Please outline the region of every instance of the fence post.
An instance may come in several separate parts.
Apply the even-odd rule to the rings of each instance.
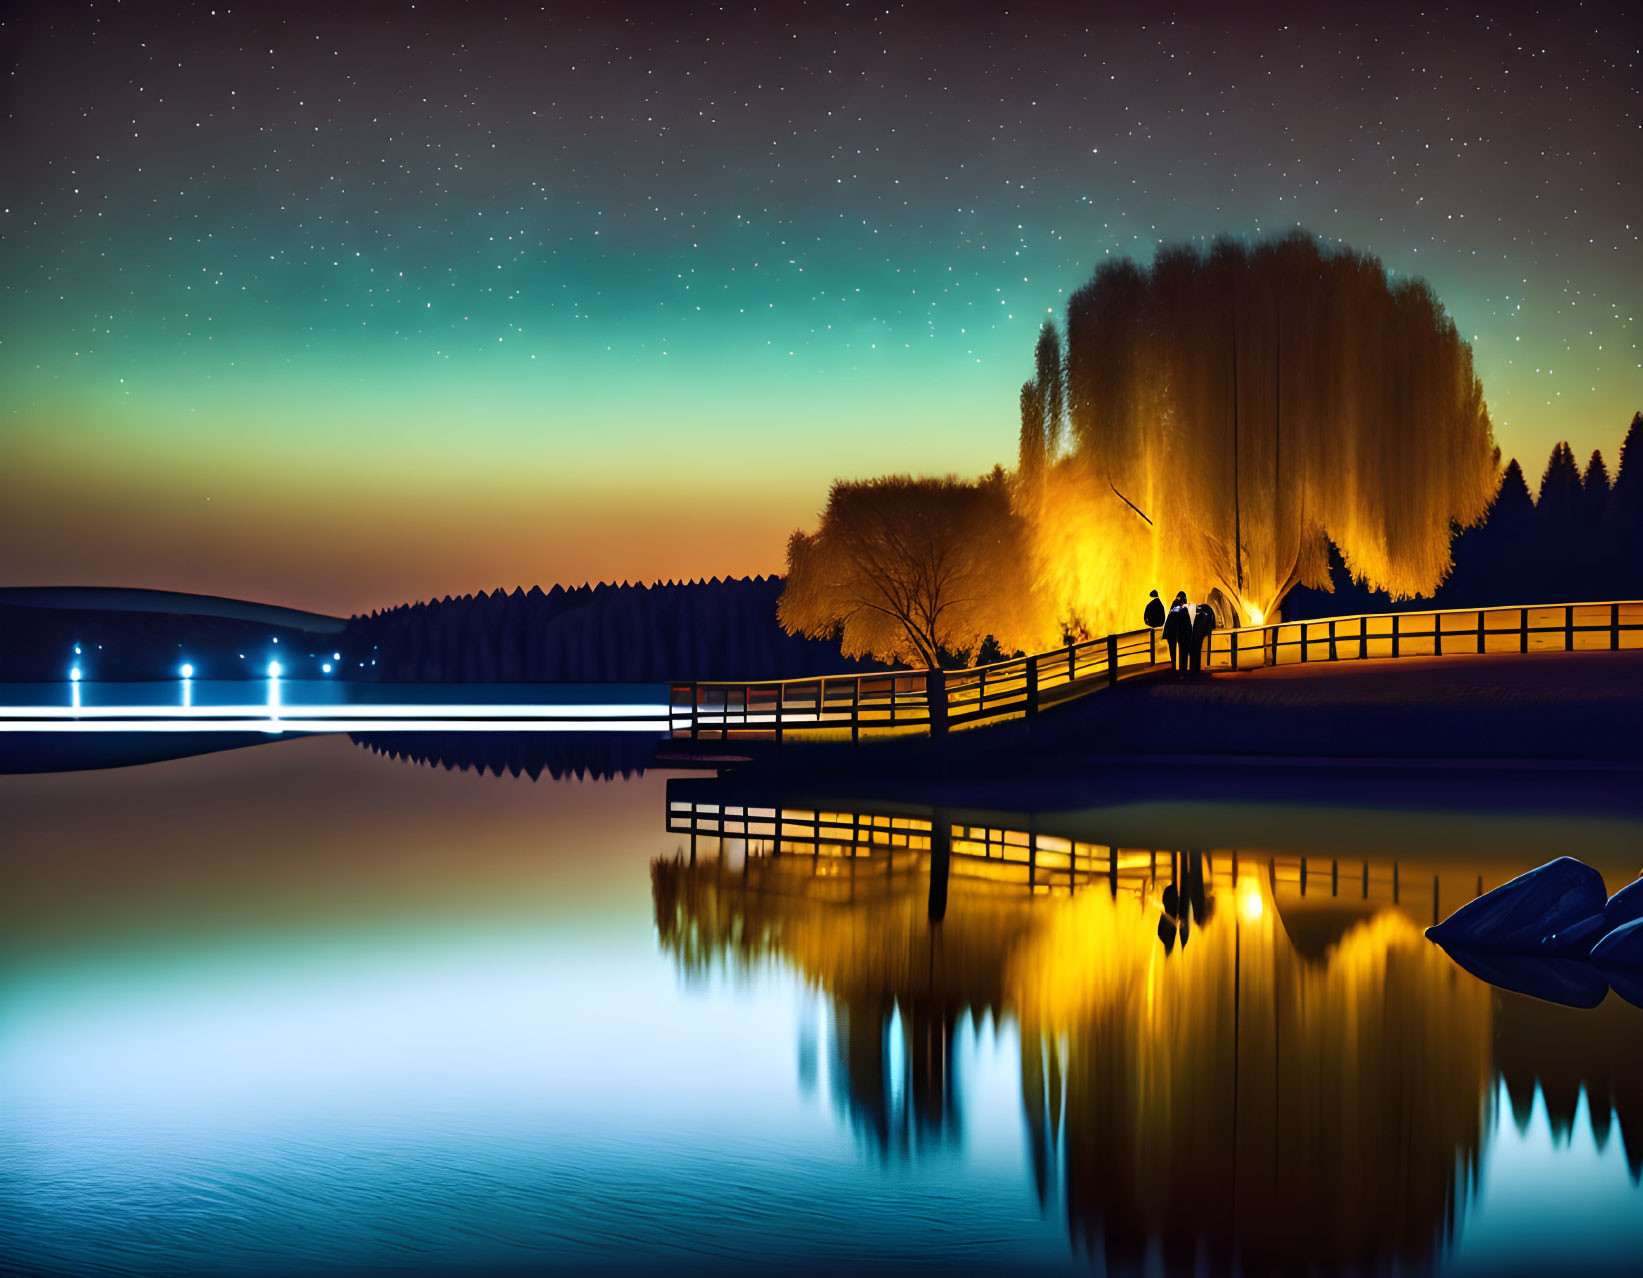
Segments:
[[[1026,715],[1029,719],[1037,716],[1039,708],[1039,687],[1037,655],[1027,658],[1026,667]]]
[[[1069,642],[1068,649],[1068,680],[1069,684],[1074,681],[1076,674],[1076,642]]]
[[[783,739],[783,721],[785,709],[785,699],[786,683],[777,683],[777,699],[775,719],[775,739],[779,744]]]
[[[1442,641],[1443,633],[1441,627],[1441,613],[1433,612],[1432,618],[1434,645],[1434,656],[1442,656]]]
[[[1150,647],[1150,664],[1156,664],[1158,660],[1157,651],[1158,631],[1156,627],[1149,627]]]
[[[691,704],[690,713],[690,735],[693,740],[699,739],[700,734],[699,719],[700,695],[700,682],[693,681],[690,685]]]
[[[1336,640],[1336,622],[1332,619],[1329,623],[1328,635],[1329,651],[1329,659],[1332,663],[1338,659]]]
[[[859,742],[861,729],[860,714],[861,676],[857,675],[852,682],[851,727],[851,738],[853,744]]]
[[[1304,620],[1300,624],[1300,662],[1305,664],[1308,660],[1308,625]]]
[[[1118,666],[1117,635],[1108,635],[1106,641],[1108,669],[1108,681],[1109,685],[1117,683],[1118,678]]]
[[[1399,634],[1400,630],[1400,620],[1401,614],[1393,613],[1392,618],[1391,649],[1391,656],[1396,659],[1400,654]]]
[[[1367,616],[1360,616],[1360,629],[1359,660],[1367,660]]]
[[[1528,650],[1528,625],[1527,608],[1521,608],[1520,613],[1520,652],[1526,654]]]
[[[1239,641],[1238,637],[1242,627],[1235,627],[1233,631],[1229,633],[1229,645],[1231,660],[1231,667],[1234,672],[1238,670]]]
[[[1620,606],[1617,602],[1610,605],[1610,627],[1611,651],[1619,650],[1620,624],[1619,618],[1620,614]]]
[[[1573,651],[1574,628],[1573,605],[1566,605],[1565,610],[1566,614],[1565,629],[1566,652]]]
[[[931,736],[945,735],[947,728],[947,701],[944,672],[938,668],[926,671],[926,696]]]
[[[1480,609],[1477,615],[1477,652],[1480,656],[1485,653],[1486,649],[1485,637],[1486,613]]]

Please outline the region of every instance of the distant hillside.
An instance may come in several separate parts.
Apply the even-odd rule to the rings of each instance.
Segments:
[[[780,678],[879,669],[877,664],[845,660],[837,643],[787,636],[776,621],[776,604],[784,585],[780,577],[766,577],[645,585],[622,584],[480,594],[404,606],[351,619],[343,646],[372,656],[377,679],[390,682],[634,681]]]
[[[340,634],[347,623],[341,618],[243,600],[159,590],[113,587],[0,587],[0,607],[23,607],[88,612],[138,612],[176,616],[211,617],[249,622],[261,626],[310,631],[316,634]]]
[[[783,580],[771,577],[692,582],[500,591],[407,605],[345,620],[252,602],[161,591],[106,588],[0,588],[0,680],[58,682],[77,664],[87,680],[174,680],[185,660],[199,679],[262,678],[275,659],[289,678],[324,678],[327,662],[337,677],[376,682],[661,682],[677,679],[779,678],[881,669],[876,663],[845,661],[836,642],[797,639],[782,632],[775,615]]]
[[[346,624],[342,619],[247,601],[153,590],[114,588],[0,588],[0,680],[35,682],[63,681],[77,664],[87,680],[174,680],[183,661],[192,664],[199,679],[232,679],[264,676],[269,660],[278,660],[293,677],[319,676],[321,662],[334,660]]]

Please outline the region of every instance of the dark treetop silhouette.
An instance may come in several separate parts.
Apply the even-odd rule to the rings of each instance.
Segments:
[[[1593,453],[1582,474],[1566,442],[1554,447],[1534,497],[1516,458],[1508,463],[1488,512],[1479,524],[1459,531],[1453,546],[1454,568],[1428,597],[1400,601],[1353,581],[1337,551],[1331,550],[1331,592],[1302,588],[1292,594],[1285,614],[1298,619],[1371,611],[1399,611],[1431,607],[1506,605],[1534,598],[1580,600],[1643,598],[1643,412],[1633,418],[1622,444],[1613,483],[1600,450]]]

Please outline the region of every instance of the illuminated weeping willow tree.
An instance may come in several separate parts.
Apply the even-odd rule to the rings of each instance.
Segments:
[[[1298,232],[1251,246],[1222,239],[1205,254],[1190,246],[1162,248],[1148,269],[1125,260],[1105,265],[1068,301],[1064,340],[1047,324],[1037,346],[1035,378],[1023,388],[1017,507],[1028,528],[1040,589],[1071,630],[1131,629],[1148,588],[1185,589],[1197,599],[1218,587],[1246,621],[1260,622],[1299,584],[1328,589],[1328,541],[1336,543],[1355,578],[1400,597],[1430,592],[1449,571],[1452,525],[1471,525],[1483,515],[1497,487],[1498,453],[1469,349],[1424,281],[1392,279],[1372,255],[1326,248]]]

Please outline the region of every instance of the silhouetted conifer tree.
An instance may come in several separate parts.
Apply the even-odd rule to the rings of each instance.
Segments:
[[[1549,525],[1565,526],[1574,522],[1581,507],[1582,486],[1580,471],[1568,442],[1560,442],[1553,448],[1540,483],[1537,507],[1541,517]]]
[[[1643,532],[1643,411],[1635,414],[1621,447],[1612,489],[1610,524],[1622,543],[1636,549]]]
[[[1588,525],[1596,527],[1602,525],[1612,491],[1612,486],[1605,461],[1600,450],[1594,448],[1582,478],[1583,505]]]

